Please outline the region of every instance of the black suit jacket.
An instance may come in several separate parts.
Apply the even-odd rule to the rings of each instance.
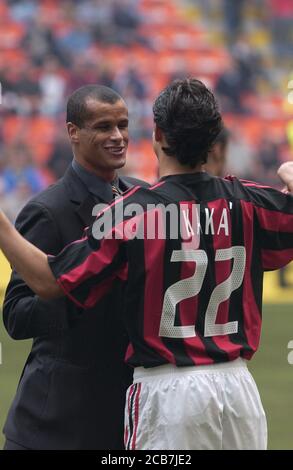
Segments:
[[[9,412],[4,428],[6,438],[31,449],[123,449],[123,427],[125,392],[131,381],[131,371],[123,360],[127,343],[121,312],[123,285],[117,282],[110,294],[93,309],[81,311],[65,297],[51,302],[41,300],[29,289],[17,273],[13,272],[6,294],[3,313],[5,327],[12,338],[17,339],[34,338],[32,348],[24,368],[15,397]],[[85,228],[93,221],[92,209],[96,202],[70,166],[63,178],[30,201],[18,216],[16,226],[22,235],[48,254],[56,254],[69,243],[81,237]],[[125,189],[137,184],[146,184],[132,178],[120,178]]]

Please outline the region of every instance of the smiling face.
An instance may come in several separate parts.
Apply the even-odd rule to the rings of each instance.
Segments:
[[[72,144],[75,157],[78,162],[89,171],[109,181],[114,179],[116,170],[124,166],[126,161],[126,153],[128,145],[128,111],[124,100],[118,100],[113,104],[101,102],[91,98],[86,101],[87,116],[81,128],[70,122],[67,123],[68,132]]]

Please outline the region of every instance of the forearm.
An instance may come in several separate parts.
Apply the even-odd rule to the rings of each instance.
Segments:
[[[58,297],[63,294],[49,267],[47,260],[47,256],[40,250],[22,237],[8,220],[4,213],[0,209],[0,247],[8,260],[12,266],[19,274],[33,291],[43,299],[49,299]]]

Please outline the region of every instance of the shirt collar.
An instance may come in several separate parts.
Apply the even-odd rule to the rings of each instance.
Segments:
[[[193,173],[179,174],[174,174],[161,177],[159,181],[174,181],[180,183],[190,182],[207,181],[211,179],[211,175],[208,173],[204,171],[200,172]]]
[[[100,177],[92,173],[86,169],[81,165],[74,159],[72,162],[72,167],[75,172],[80,179],[88,189],[89,192],[95,196],[102,199],[108,203],[112,202],[113,196],[111,184]],[[117,179],[118,182],[118,176]]]

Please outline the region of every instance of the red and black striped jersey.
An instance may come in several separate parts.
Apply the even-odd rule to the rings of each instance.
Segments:
[[[223,179],[203,173],[166,176],[151,189],[133,188],[124,197],[117,200],[99,216],[84,238],[67,246],[58,257],[49,257],[49,263],[58,282],[68,296],[80,306],[87,308],[95,305],[111,288],[113,281],[118,278],[125,283],[125,296],[121,311],[124,316],[130,342],[127,354],[127,361],[134,366],[152,367],[168,363],[179,366],[198,365],[229,361],[241,357],[249,359],[258,348],[261,326],[263,271],[280,268],[293,259],[293,197],[269,187],[231,177]]]

